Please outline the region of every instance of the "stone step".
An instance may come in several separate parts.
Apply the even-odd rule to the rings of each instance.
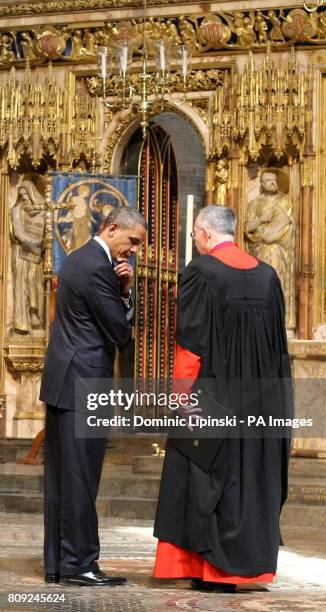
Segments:
[[[324,533],[326,521],[326,510],[325,506],[312,505],[292,503],[287,502],[282,510],[281,519],[281,528],[287,526],[291,527],[293,526],[305,528],[309,528],[314,527],[314,529],[319,529]]]
[[[289,483],[288,492],[288,503],[304,504],[311,505],[326,506],[326,481],[323,479],[312,479],[309,481],[301,478],[299,479],[292,478]],[[326,521],[326,507],[325,509],[325,523]]]
[[[160,477],[162,472],[163,464],[164,459],[160,457],[139,456],[134,458],[132,465],[132,471],[137,474],[154,474]]]
[[[6,492],[0,494],[0,512],[13,513],[33,513],[38,514],[43,513],[43,496],[39,493],[14,493]]]
[[[100,496],[109,496],[110,498],[121,497],[152,499],[157,499],[160,481],[160,477],[156,475],[140,474],[136,474],[131,471],[129,466],[104,466],[99,493]],[[10,464],[6,464],[6,469],[5,473],[0,473],[0,496],[7,493],[14,494],[43,494],[43,466],[17,466],[12,463],[12,473],[10,469]]]
[[[33,440],[29,439],[20,438],[9,438],[7,439],[0,439],[0,460],[6,462],[13,462],[26,456],[30,452],[32,445]],[[39,453],[39,459],[43,460],[44,454],[43,449],[43,445],[41,445]]]
[[[291,458],[289,466],[289,476],[290,480],[293,478],[307,478],[311,479],[316,478],[324,478],[326,482],[326,459],[320,459],[298,458]]]
[[[108,518],[111,516],[129,519],[134,518],[149,520],[153,520],[155,516],[156,506],[156,500],[145,498],[134,498],[124,497],[112,498],[99,496],[97,502],[98,513],[99,517]],[[311,528],[325,530],[326,514],[325,506],[311,505],[292,503],[286,503],[283,509],[281,517],[281,529],[294,526],[305,528]],[[43,500],[41,495],[33,494],[28,495],[7,493],[0,496],[0,512],[5,512],[9,513],[13,512],[41,514],[43,511]]]
[[[97,508],[99,517],[117,517],[135,519],[153,520],[155,515],[157,500],[145,498],[137,497],[132,498],[128,497],[117,497],[115,498],[99,495],[97,502]],[[8,493],[0,494],[0,512],[13,513],[20,513],[43,514],[43,498],[42,494],[32,493],[28,495],[20,493]]]
[[[289,476],[290,480],[298,478],[308,478],[309,480],[317,478],[326,480],[326,459],[291,458],[289,466]],[[161,474],[164,459],[162,457],[146,456],[139,455],[135,457],[132,463],[132,469],[134,473],[153,474]]]
[[[131,465],[135,456],[141,455],[150,457],[153,451],[152,444],[158,444],[160,448],[164,447],[166,438],[164,435],[148,433],[138,433],[127,438],[117,437],[113,437],[108,440],[108,448],[105,459],[105,463],[120,465]],[[25,457],[30,451],[33,443],[33,439],[11,438],[6,439],[0,438],[0,461],[13,463],[18,459]],[[39,450],[38,458],[43,460],[44,454],[43,443]]]
[[[157,503],[157,499],[152,499],[136,497],[135,498],[125,497],[119,497],[115,498],[98,496],[97,505],[98,513],[100,517],[116,517],[128,519],[135,519],[154,520]]]
[[[4,493],[26,493],[37,494],[43,492],[43,474],[39,475],[9,474],[2,474],[0,477],[0,497]]]
[[[157,499],[159,489],[160,479],[156,477],[141,476],[133,474],[129,475],[119,475],[111,476],[109,475],[101,479],[99,494],[101,496],[107,496],[111,498],[115,498],[122,497],[132,499],[136,498],[151,499]]]

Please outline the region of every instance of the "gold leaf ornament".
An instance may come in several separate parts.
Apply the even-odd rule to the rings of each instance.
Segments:
[[[201,34],[203,41],[210,45],[210,47],[217,49],[222,46],[230,40],[232,33],[230,28],[222,22],[222,20],[218,16],[212,15],[208,15],[202,22],[200,28]]]
[[[38,36],[38,40],[37,47],[41,54],[51,60],[57,59],[61,57],[65,49],[66,45],[66,37],[62,35],[59,31],[54,28],[50,26],[45,30]]]
[[[282,30],[285,36],[291,39],[298,40],[305,40],[313,38],[317,33],[318,27],[315,15],[308,16],[306,12],[302,9],[295,9],[290,11],[282,25]]]

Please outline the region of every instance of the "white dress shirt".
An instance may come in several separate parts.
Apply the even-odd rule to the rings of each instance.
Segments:
[[[112,264],[112,260],[111,253],[109,247],[105,241],[101,239],[97,234],[95,237],[94,235],[94,240],[96,240],[102,247],[105,251],[111,264]]]
[[[112,266],[112,258],[111,253],[109,247],[105,241],[101,239],[97,234],[94,238],[102,247],[105,251]],[[131,293],[131,289],[129,289],[129,296],[127,297],[122,297],[121,295],[121,299],[129,309],[130,307]]]

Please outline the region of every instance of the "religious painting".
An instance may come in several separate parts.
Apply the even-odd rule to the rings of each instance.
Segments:
[[[110,176],[102,174],[76,173],[70,173],[52,172],[52,198],[55,203],[53,252],[54,260],[54,273],[58,272],[66,256],[73,251],[82,246],[99,231],[106,217],[114,207],[128,206],[135,207],[137,203],[137,176]]]

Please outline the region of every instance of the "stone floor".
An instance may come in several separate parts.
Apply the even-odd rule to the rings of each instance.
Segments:
[[[126,574],[129,580],[127,586],[111,588],[76,588],[47,585],[43,584],[42,557],[42,542],[43,532],[41,515],[0,513],[1,534],[0,563],[0,610],[33,612],[38,610],[84,612],[136,612],[180,610],[225,612],[235,610],[254,612],[259,611],[299,612],[306,611],[320,612],[326,609],[326,534],[312,527],[303,531],[293,526],[287,528],[284,537],[286,546],[280,551],[278,577],[274,584],[267,587],[260,585],[243,588],[235,595],[201,594],[190,590],[188,581],[173,581],[155,580],[151,578],[156,541],[152,537],[152,522],[148,521],[104,518],[100,522],[100,529],[102,546],[101,557],[101,567],[113,574]],[[33,603],[23,602],[23,594],[29,594],[29,599],[34,598]],[[47,602],[36,601],[39,597]]]

